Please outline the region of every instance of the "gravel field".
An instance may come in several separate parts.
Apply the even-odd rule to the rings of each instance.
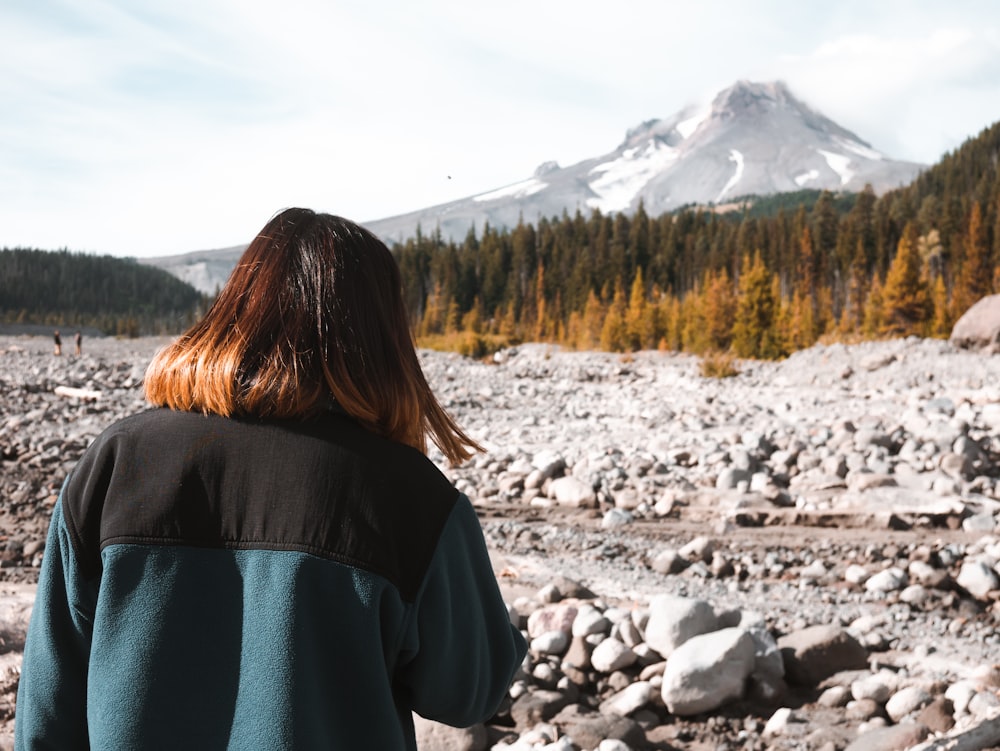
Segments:
[[[1000,534],[1000,357],[956,349],[944,341],[911,339],[853,345],[816,346],[777,363],[742,362],[737,377],[704,379],[694,356],[651,352],[622,355],[565,352],[543,345],[522,345],[482,362],[442,353],[422,352],[426,374],[444,404],[488,451],[459,468],[441,467],[476,504],[512,614],[533,645],[505,708],[486,726],[460,732],[418,723],[424,749],[783,749],[1000,748]],[[85,339],[83,356],[53,356],[48,337],[0,337],[0,638],[0,711],[9,739],[21,648],[50,511],[63,479],[90,441],[111,421],[145,407],[140,384],[146,363],[166,339]],[[678,641],[685,613],[700,614],[699,626]]]

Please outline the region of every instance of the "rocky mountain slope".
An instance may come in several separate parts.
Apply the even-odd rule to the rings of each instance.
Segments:
[[[908,184],[920,171],[923,165],[889,159],[851,132],[805,105],[782,82],[756,83],[740,81],[719,93],[709,105],[689,105],[665,120],[653,119],[629,130],[624,141],[613,151],[562,169],[554,163],[542,164],[530,178],[483,194],[367,224],[382,237],[394,241],[413,236],[418,223],[426,233],[438,227],[446,238],[462,239],[472,226],[514,227],[521,216],[527,222],[559,215],[564,211],[634,212],[641,201],[652,216],[689,204],[721,204],[741,196],[774,194],[806,188],[859,191],[868,183],[879,193]]]
[[[709,105],[689,105],[667,119],[652,119],[628,131],[623,142],[612,151],[565,168],[551,162],[541,165],[531,178],[488,192],[403,215],[367,222],[367,226],[390,244],[414,236],[419,225],[425,233],[439,229],[444,237],[461,240],[472,227],[515,227],[520,219],[530,222],[561,215],[563,211],[635,212],[641,201],[652,216],[690,204],[724,204],[742,196],[782,193],[806,188],[857,191],[870,183],[878,193],[910,183],[923,165],[889,159],[849,130],[807,107],[780,82],[760,83],[741,81],[718,94]],[[142,260],[160,266],[209,295],[224,282],[245,246]]]

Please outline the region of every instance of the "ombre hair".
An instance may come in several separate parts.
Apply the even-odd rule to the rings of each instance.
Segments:
[[[343,218],[292,207],[274,216],[252,241],[206,316],[156,355],[145,373],[146,398],[155,406],[234,417],[309,419],[336,405],[372,432],[424,451],[430,438],[454,465],[482,450],[441,407],[425,379],[416,353],[403,300],[399,269],[389,249],[371,232]]]

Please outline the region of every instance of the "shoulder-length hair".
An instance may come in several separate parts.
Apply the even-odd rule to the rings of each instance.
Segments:
[[[204,318],[156,355],[147,370],[144,384],[147,399],[156,406],[228,416],[307,419],[329,409],[333,401],[372,432],[425,451],[429,437],[455,465],[481,449],[440,406],[425,378],[416,353],[403,300],[400,275],[396,261],[384,243],[367,230],[343,218],[292,207],[274,216],[252,241]]]

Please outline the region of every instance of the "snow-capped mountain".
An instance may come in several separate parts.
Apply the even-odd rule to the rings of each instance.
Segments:
[[[495,228],[513,228],[520,219],[531,222],[577,211],[633,212],[641,201],[651,217],[688,204],[724,204],[738,197],[788,192],[806,188],[859,191],[868,183],[878,193],[910,183],[925,165],[893,160],[879,153],[861,138],[801,103],[782,82],[760,83],[741,81],[718,94],[710,104],[688,106],[665,120],[651,120],[629,130],[624,140],[613,152],[563,168],[551,161],[540,166],[530,178],[479,195],[364,224],[390,244],[415,236],[418,225],[426,235],[438,229],[446,239],[462,240],[473,226],[478,233],[486,223]],[[166,269],[208,294],[224,283],[245,245],[239,247],[143,260]]]
[[[552,163],[542,164],[530,178],[496,190],[403,215],[367,223],[370,228],[388,241],[404,240],[414,234],[418,223],[426,234],[439,227],[444,238],[462,239],[473,226],[514,227],[521,216],[528,222],[576,211],[633,212],[642,200],[648,214],[655,215],[689,204],[721,204],[749,194],[765,195],[808,188],[859,192],[868,183],[878,193],[910,183],[924,165],[891,160],[853,133],[806,106],[782,82],[760,83],[741,81],[719,93],[709,105],[690,105],[666,120],[650,120],[628,131],[624,141],[611,153],[564,168]]]

